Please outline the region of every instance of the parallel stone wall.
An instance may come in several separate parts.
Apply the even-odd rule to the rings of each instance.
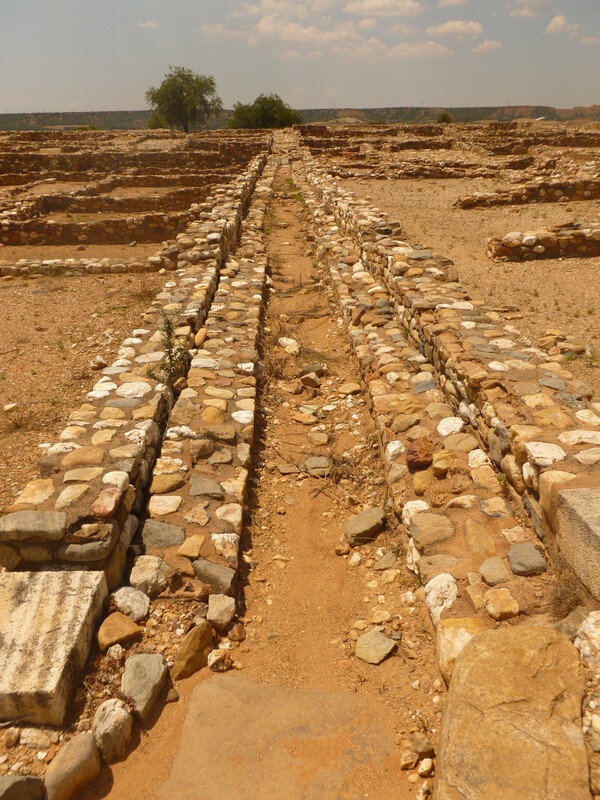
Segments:
[[[228,187],[218,189],[208,210],[178,238],[177,271],[142,318],[145,328],[138,328],[123,344],[117,358],[87,395],[87,402],[70,416],[69,425],[40,461],[41,479],[29,483],[0,519],[1,563],[9,568],[45,568],[50,564],[76,565],[80,568],[105,569],[110,586],[120,583],[127,550],[144,507],[145,493],[172,402],[171,389],[146,375],[149,368],[157,370],[164,355],[161,331],[163,311],[179,319],[176,335],[185,346],[193,346],[194,334],[204,321],[218,283],[219,270],[238,239],[241,220],[267,157],[259,156],[250,165],[247,172]]]
[[[236,584],[243,512],[254,433],[257,377],[259,363],[258,340],[267,284],[267,258],[263,241],[264,220],[276,166],[276,157],[271,156],[256,187],[248,215],[243,223],[238,248],[221,269],[219,286],[206,320],[195,341],[197,349],[187,376],[187,385],[173,406],[160,457],[156,463],[148,508],[149,516],[141,534],[146,554],[163,555],[165,547],[179,545],[178,554],[191,560],[195,576],[217,593],[232,595]]]
[[[157,171],[175,168],[195,171],[224,164],[230,164],[233,158],[239,163],[253,157],[263,144],[261,140],[254,145],[250,142],[218,153],[197,151],[156,151],[134,152],[120,150],[96,152],[77,152],[65,154],[28,152],[4,154],[0,153],[0,172],[33,172],[37,170],[48,170],[66,172],[88,171],[109,172],[113,171],[122,172],[127,169],[143,167],[147,169],[151,168]]]
[[[394,301],[393,313],[406,337],[426,362],[433,365],[446,399],[463,422],[469,425],[478,441],[501,470],[514,497],[521,500],[540,537],[553,547],[556,530],[556,499],[558,488],[568,482],[571,487],[600,485],[600,404],[591,402],[591,391],[573,378],[567,368],[527,342],[504,314],[479,301],[468,301],[451,262],[428,251],[414,250],[393,233],[385,214],[341,190],[305,151],[303,166],[310,185],[331,217],[331,222],[355,242],[358,263],[385,287]]]

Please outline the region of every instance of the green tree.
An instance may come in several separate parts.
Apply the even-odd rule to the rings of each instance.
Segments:
[[[294,111],[276,94],[260,94],[252,104],[243,104],[239,102],[234,105],[234,112],[228,123],[230,128],[250,128],[254,129],[269,128],[281,128],[301,123],[302,117]]]
[[[181,127],[187,134],[191,126],[202,124],[212,115],[219,113],[222,109],[221,101],[216,92],[216,85],[213,77],[200,75],[188,69],[169,65],[169,69],[159,87],[150,87],[146,93],[146,101],[152,109],[151,119],[153,127],[160,127],[162,122],[171,127]]]
[[[439,124],[450,124],[454,121],[453,120],[450,114],[446,111],[445,111],[438,117],[437,122]]]

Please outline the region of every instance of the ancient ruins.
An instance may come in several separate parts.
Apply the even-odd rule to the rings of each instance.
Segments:
[[[0,409],[6,464],[0,483],[0,798],[139,797],[344,797],[493,800],[600,797],[600,390],[594,343],[600,261],[600,127],[542,123],[330,127],[304,124],[284,131],[0,133],[0,292],[6,332],[0,375]],[[85,312],[67,294],[70,286],[95,298],[111,290],[134,322],[124,335],[102,332],[102,315],[85,311],[88,338],[55,344],[49,303],[62,297],[73,320]],[[474,231],[472,261],[455,257],[436,241],[437,209],[418,230],[393,208],[410,189],[423,221],[436,198],[457,231]],[[79,358],[86,369],[64,389],[74,405],[38,427],[27,424],[27,394],[51,407],[53,365]],[[48,360],[34,369],[17,337],[27,330]],[[583,318],[559,282],[572,274],[589,308]],[[522,290],[520,302],[509,298],[511,280]],[[533,299],[554,290],[549,308]]]

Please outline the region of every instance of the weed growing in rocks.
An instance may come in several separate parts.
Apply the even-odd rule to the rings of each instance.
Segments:
[[[551,606],[555,614],[557,619],[562,619],[582,603],[582,597],[581,586],[579,581],[571,570],[565,567],[560,574],[556,585],[551,595]]]
[[[172,386],[187,365],[188,359],[188,351],[184,345],[176,341],[174,324],[171,318],[164,311],[162,312],[163,322],[161,333],[164,355],[158,366],[158,372],[149,369],[146,374],[153,379],[166,384]]]

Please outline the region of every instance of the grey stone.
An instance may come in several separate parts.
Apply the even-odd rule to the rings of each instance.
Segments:
[[[298,474],[301,472],[300,468],[294,464],[287,463],[285,464],[280,464],[277,466],[278,470],[281,475]]]
[[[515,575],[524,576],[532,576],[541,574],[546,571],[547,567],[545,560],[540,552],[532,542],[512,544],[508,551],[508,560],[512,571]]]
[[[131,740],[133,720],[131,715],[124,703],[120,700],[114,698],[105,701],[98,707],[94,716],[92,727],[92,733],[105,761],[110,764],[123,757]]]
[[[106,530],[106,536],[97,540],[84,543],[74,543],[61,545],[57,552],[60,559],[65,561],[77,563],[98,562],[103,560],[109,556],[115,546],[119,537],[119,527],[115,524],[101,526]]]
[[[469,641],[456,659],[444,714],[436,767],[436,800],[514,800],[518,798],[590,800],[588,766],[581,726],[581,710],[584,682],[576,650],[566,638],[553,629],[535,625],[520,625],[485,632]]]
[[[140,405],[141,401],[138,399],[133,398],[129,398],[113,397],[106,400],[105,405],[108,407],[112,407],[124,409],[131,409],[135,408]]]
[[[224,496],[222,488],[216,480],[202,475],[191,475],[189,482],[189,496],[204,496],[219,500],[222,500]]]
[[[159,654],[137,654],[129,657],[126,661],[121,683],[121,692],[132,701],[134,709],[144,724],[149,720],[155,705],[167,680],[168,670],[167,664],[163,656]]]
[[[32,724],[62,724],[81,669],[86,663],[94,628],[100,616],[107,597],[106,579],[102,572],[72,571],[42,571],[38,572],[0,573],[0,638],[2,654],[2,667],[0,671],[0,719],[17,719],[25,717]]]
[[[236,603],[234,598],[221,594],[211,594],[208,599],[208,607],[207,620],[218,630],[224,630],[232,620],[236,611]]]
[[[490,586],[494,586],[500,583],[506,582],[511,579],[511,574],[506,567],[503,560],[497,556],[492,556],[484,561],[480,566],[479,570],[485,583]]]
[[[328,477],[331,473],[331,462],[326,456],[311,456],[305,460],[304,465],[308,472],[313,476],[323,478]]]
[[[432,380],[428,381],[422,381],[416,384],[413,390],[413,394],[416,396],[422,393],[436,389],[436,385],[435,381]]]
[[[59,540],[65,535],[67,523],[67,515],[63,512],[29,511],[17,511],[5,515],[0,518],[0,541],[15,541],[26,540],[33,537],[37,537],[49,540]]]
[[[436,554],[420,557],[417,565],[420,577],[423,584],[428,583],[430,579],[439,574],[444,573],[452,573],[452,569],[460,562],[456,557],[450,555]]]
[[[36,776],[26,776],[14,775],[12,776],[0,776],[0,800],[40,800],[43,798],[44,786],[42,779]]]
[[[321,363],[315,363],[309,364],[302,368],[300,372],[301,377],[308,374],[313,373],[320,377],[326,374],[327,370],[327,366]]]
[[[376,628],[358,637],[355,648],[355,655],[360,659],[368,663],[374,664],[378,664],[386,658],[396,647],[396,643],[391,639],[386,636]]]
[[[185,528],[151,519],[147,519],[144,524],[142,532],[142,539],[146,548],[166,548],[181,545],[185,540]]]
[[[600,560],[600,488],[562,489],[558,495],[558,519],[557,538],[562,556],[596,600],[600,600],[600,571],[598,567]]]
[[[47,800],[68,800],[98,776],[101,769],[101,761],[100,754],[92,733],[88,731],[77,735],[63,746],[50,764],[46,772],[45,781]]]
[[[385,524],[385,514],[382,508],[368,508],[345,523],[345,535],[348,542],[351,546],[355,546],[361,543],[367,542],[375,538],[378,533],[382,530]]]
[[[543,376],[538,379],[539,385],[556,390],[561,392],[565,390],[565,383],[562,379],[555,377],[547,376]]]
[[[374,564],[373,569],[375,571],[383,571],[391,568],[395,566],[396,561],[396,557],[394,553],[390,551],[388,551]]]
[[[150,609],[150,599],[147,594],[138,589],[128,586],[123,586],[114,592],[111,597],[120,612],[137,622],[147,617]]]
[[[421,512],[414,515],[411,521],[410,528],[410,533],[418,551],[422,553],[428,547],[432,545],[446,540],[454,536],[455,530],[450,518],[444,515],[425,512]]]
[[[556,396],[562,403],[575,410],[579,410],[586,409],[587,407],[586,403],[580,395],[564,392],[559,392]]]
[[[196,575],[202,581],[211,585],[215,591],[228,595],[232,595],[234,588],[236,572],[231,568],[202,559],[198,559],[192,563],[193,568]]]

